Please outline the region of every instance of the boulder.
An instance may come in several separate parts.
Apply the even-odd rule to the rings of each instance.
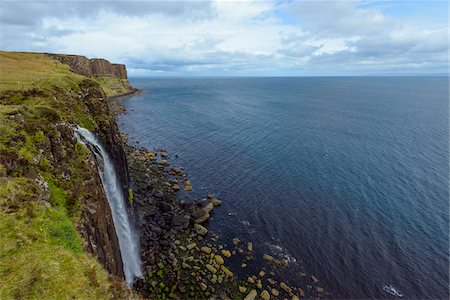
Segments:
[[[210,254],[212,250],[210,249],[212,248],[208,247],[204,246],[205,247],[201,247],[201,250],[203,253]]]
[[[233,273],[226,267],[223,265],[221,265],[221,270],[229,277],[233,277]]]
[[[224,263],[224,259],[219,255],[215,255],[214,260],[215,258],[216,263],[219,265],[223,265]]]
[[[197,234],[202,235],[206,235],[208,232],[208,230],[203,226],[199,224],[194,224],[194,229]]]
[[[263,290],[260,295],[261,297],[261,299],[266,300],[270,300],[270,295],[268,291],[264,290]]]
[[[244,299],[245,300],[254,300],[256,298],[257,294],[256,290],[251,290]]]

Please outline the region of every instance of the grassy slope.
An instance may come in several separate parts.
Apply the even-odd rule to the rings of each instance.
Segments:
[[[49,58],[42,54],[0,52],[0,279],[0,299],[66,299],[70,298],[85,299],[102,299],[111,297],[111,283],[106,272],[98,262],[84,251],[81,238],[75,229],[79,216],[82,193],[72,192],[80,189],[84,180],[83,173],[88,172],[85,160],[86,148],[78,143],[74,149],[63,145],[60,150],[64,167],[71,175],[70,180],[62,181],[61,166],[55,164],[55,160],[49,149],[50,137],[54,139],[62,138],[55,124],[59,122],[66,123],[77,123],[90,129],[96,129],[104,116],[94,116],[86,111],[79,98],[83,85],[95,86],[100,83],[110,96],[115,93],[111,87],[120,85],[121,81],[112,78],[96,81],[88,80],[84,77],[70,72],[69,67]]]

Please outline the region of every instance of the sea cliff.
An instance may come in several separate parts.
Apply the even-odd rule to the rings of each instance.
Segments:
[[[287,258],[258,252],[251,241],[242,241],[237,237],[227,240],[209,231],[207,225],[214,212],[223,203],[212,194],[200,199],[180,198],[179,190],[189,191],[193,189],[187,173],[177,162],[177,156],[162,149],[146,149],[133,144],[119,132],[115,115],[125,111],[118,99],[139,92],[128,83],[125,65],[112,64],[104,59],[91,59],[75,55],[0,52],[0,278],[0,299],[28,298],[63,299],[70,298],[93,299],[120,298],[187,299],[254,299],[258,296],[264,299],[288,297],[294,300],[314,294],[276,279],[276,270],[289,268]],[[124,282],[124,267],[112,212],[102,181],[102,164],[97,161],[94,151],[76,137],[77,125],[91,131],[101,143],[114,164],[118,179],[118,187],[126,198],[128,215],[139,234],[143,276],[135,281],[131,290]],[[310,291],[319,280],[312,276],[313,283],[307,286]],[[318,293],[323,293],[323,287],[317,287]]]
[[[123,267],[116,232],[95,159],[90,151],[75,138],[74,129],[76,125],[89,129],[101,140],[115,164],[125,195],[129,195],[128,186],[128,168],[116,122],[107,102],[108,96],[131,92],[133,88],[128,84],[125,66],[112,64],[103,59],[90,60],[82,56],[35,53],[22,53],[0,52],[0,265],[0,299],[44,297],[53,298],[92,298],[129,297],[129,292],[123,284]]]

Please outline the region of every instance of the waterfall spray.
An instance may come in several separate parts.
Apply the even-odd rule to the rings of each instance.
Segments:
[[[112,213],[113,221],[118,239],[123,263],[123,267],[127,284],[131,286],[136,277],[142,277],[141,263],[138,244],[136,235],[130,223],[128,216],[122,187],[114,166],[108,154],[102,145],[90,131],[80,127],[75,128],[76,135],[80,142],[89,147],[95,156],[99,170],[104,190]]]

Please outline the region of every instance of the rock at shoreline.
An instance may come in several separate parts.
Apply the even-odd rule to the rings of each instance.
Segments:
[[[208,247],[205,246],[201,248],[201,250],[203,253],[210,254],[212,250],[210,249],[212,248]]]
[[[228,250],[222,250],[221,252],[223,256],[227,257],[227,258],[231,257],[231,252]]]
[[[263,259],[264,259],[268,261],[272,261],[275,259],[273,257],[267,254],[265,254],[263,255]]]
[[[219,255],[215,255],[214,260],[215,258],[216,263],[219,265],[223,265],[224,263],[224,259]]]
[[[247,245],[247,249],[250,253],[251,252],[253,251],[253,247],[251,242],[248,242]]]
[[[206,235],[208,232],[208,230],[203,226],[199,224],[194,224],[194,229],[197,234],[202,235]]]
[[[194,223],[198,223],[199,224],[204,222],[210,218],[210,213],[214,207],[212,203],[209,201],[205,199],[205,200],[198,201],[193,207],[191,204],[191,217]]]
[[[218,206],[222,204],[223,203],[219,200],[214,198],[214,199],[211,200],[211,201],[214,206]]]
[[[223,265],[221,265],[221,270],[229,277],[233,277],[233,273],[226,267]]]
[[[245,300],[254,300],[256,298],[257,294],[256,290],[251,290],[244,299]]]
[[[190,180],[186,180],[184,184],[184,190],[187,191],[192,191],[192,186],[190,182]]]
[[[263,300],[270,300],[270,295],[268,291],[264,290],[263,290],[260,295]]]

